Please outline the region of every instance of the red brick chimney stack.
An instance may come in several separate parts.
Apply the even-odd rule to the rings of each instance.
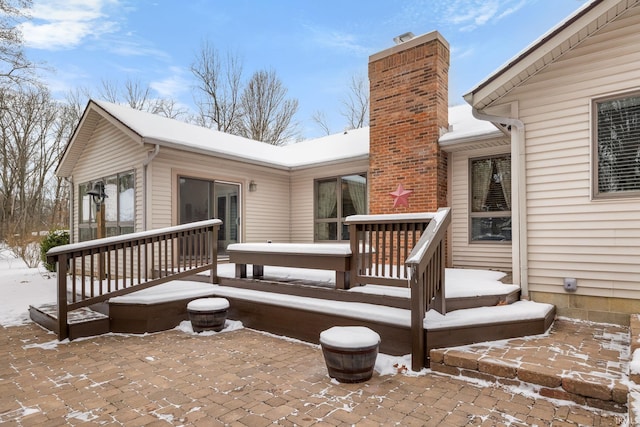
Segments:
[[[408,40],[371,56],[369,60],[370,106],[369,213],[374,214],[415,212],[434,212],[438,207],[447,206],[447,155],[439,149],[438,140],[442,129],[448,128],[448,88],[449,44],[438,32],[432,32]],[[393,199],[389,194],[397,189],[399,184],[414,192],[408,197],[409,207],[399,206],[394,208]]]

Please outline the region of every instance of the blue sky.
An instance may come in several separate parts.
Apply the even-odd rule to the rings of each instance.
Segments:
[[[584,4],[586,0],[312,0],[182,0],[33,0],[32,20],[23,24],[22,30],[30,60],[46,62],[51,71],[44,70],[40,73],[57,98],[72,88],[83,87],[95,90],[103,79],[119,83],[129,79],[150,85],[158,96],[170,97],[190,106],[194,103],[191,88],[194,82],[189,69],[203,41],[207,40],[222,52],[232,52],[243,60],[245,78],[260,69],[273,69],[301,105],[297,117],[303,137],[321,136],[322,132],[310,119],[315,110],[324,111],[334,132],[340,132],[346,123],[339,113],[351,75],[366,75],[368,56],[393,45],[392,37],[410,31],[417,35],[437,30],[449,41],[451,48],[450,86],[450,105],[463,103],[462,95],[548,30]]]

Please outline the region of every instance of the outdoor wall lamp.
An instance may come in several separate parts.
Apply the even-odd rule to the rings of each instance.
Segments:
[[[257,183],[253,180],[251,180],[249,184],[249,191],[252,192],[256,192],[257,190]]]
[[[102,205],[107,197],[104,190],[104,183],[101,181],[97,181],[93,183],[93,188],[86,193],[92,196],[92,199],[98,208]]]

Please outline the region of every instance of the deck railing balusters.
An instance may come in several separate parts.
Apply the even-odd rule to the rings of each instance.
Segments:
[[[161,229],[55,247],[47,253],[47,262],[57,265],[58,277],[58,338],[62,340],[68,337],[68,326],[67,317],[69,311],[88,306],[115,297],[201,272],[209,270],[211,283],[217,282],[217,241],[218,231],[221,221],[213,219]],[[176,259],[175,252],[182,245],[182,256]],[[106,258],[106,272],[104,266],[104,258]],[[67,277],[68,265],[71,270]],[[68,290],[72,295],[67,299]],[[166,248],[162,252],[162,244]],[[153,274],[157,270],[159,274]]]

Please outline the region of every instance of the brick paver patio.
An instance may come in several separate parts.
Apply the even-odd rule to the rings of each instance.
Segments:
[[[42,426],[92,424],[137,426],[184,425],[208,426],[213,425],[264,426],[271,424],[308,426],[369,425],[449,425],[515,426],[536,425],[572,426],[576,425],[603,426],[620,425],[626,421],[624,415],[592,409],[580,405],[524,394],[490,383],[474,383],[437,373],[414,377],[405,375],[375,376],[365,384],[340,384],[328,378],[321,351],[318,347],[277,338],[246,329],[209,336],[196,336],[175,330],[144,336],[109,335],[55,345],[55,337],[33,324],[0,329],[0,422],[7,425]]]

